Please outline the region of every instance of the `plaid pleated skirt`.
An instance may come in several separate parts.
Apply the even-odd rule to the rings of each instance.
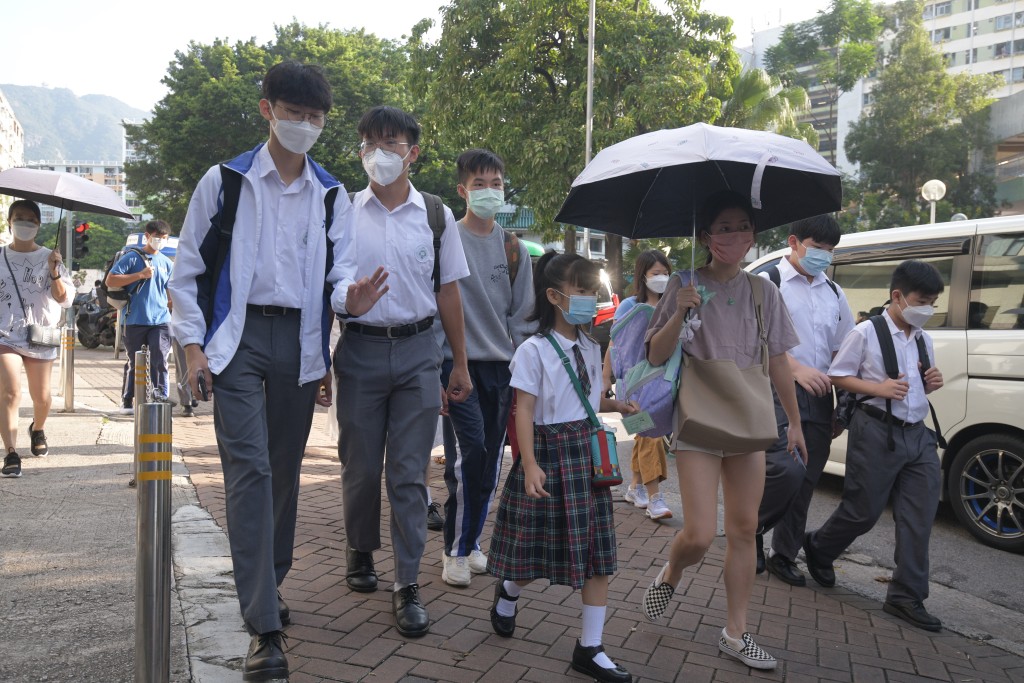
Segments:
[[[523,470],[519,458],[514,462],[503,489],[488,557],[488,571],[500,579],[520,581],[546,578],[553,584],[582,588],[585,579],[598,575],[613,575],[617,568],[613,507],[610,488],[593,488],[590,443],[593,426],[586,420],[534,427],[534,449],[536,460],[547,476],[544,487],[551,497],[535,499],[526,495]]]

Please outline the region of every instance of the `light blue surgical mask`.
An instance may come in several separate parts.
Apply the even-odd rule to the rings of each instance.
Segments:
[[[482,188],[482,189],[467,190],[468,199],[467,200],[468,207],[477,217],[487,220],[493,218],[505,203],[504,190],[495,188]]]
[[[833,257],[832,252],[822,249],[814,247],[806,247],[806,252],[804,256],[799,259],[799,264],[808,275],[814,276],[825,271],[831,265]]]
[[[567,323],[574,325],[581,325],[591,323],[597,311],[597,296],[575,295],[568,295],[569,303],[568,311],[558,307]],[[559,292],[563,296],[568,296],[560,292]]]

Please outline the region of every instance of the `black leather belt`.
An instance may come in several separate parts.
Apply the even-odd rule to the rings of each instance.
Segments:
[[[354,332],[365,335],[385,337],[392,339],[409,337],[431,328],[434,320],[434,316],[429,316],[416,322],[402,325],[392,326],[372,326],[354,322],[349,322],[345,323],[345,328]]]
[[[290,308],[274,305],[269,305],[247,304],[247,311],[257,314],[270,317],[277,316],[283,316],[291,314],[298,314],[301,309],[294,308]]]
[[[858,405],[859,409],[869,416],[875,419],[898,427],[905,428],[915,427],[923,423],[921,422],[908,422],[894,417],[882,410],[874,406],[862,403]]]

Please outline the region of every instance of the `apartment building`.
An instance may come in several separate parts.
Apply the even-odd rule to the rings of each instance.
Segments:
[[[1005,84],[992,94],[1000,99],[1024,90],[1024,1],[1012,0],[945,0],[925,5],[924,10],[924,25],[937,49],[943,53],[950,73],[994,74],[1002,77]]]
[[[24,131],[11,106],[1,90],[0,92],[0,171],[10,168],[24,166]],[[0,210],[5,218],[13,198],[5,195],[0,195]],[[5,243],[5,236],[9,235],[9,231],[3,230],[0,234],[0,245]]]

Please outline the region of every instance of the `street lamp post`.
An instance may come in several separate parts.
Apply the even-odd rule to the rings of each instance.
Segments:
[[[924,183],[921,189],[921,195],[925,200],[930,202],[930,223],[934,224],[936,217],[936,202],[940,200],[944,197],[946,190],[945,184],[941,181],[936,179],[932,179]]]
[[[587,90],[586,101],[585,144],[585,166],[589,164],[591,159],[593,120],[593,87],[594,65],[594,41],[596,9],[596,0],[590,0],[589,5],[588,30]],[[584,239],[584,256],[589,260],[591,256],[589,228],[584,227],[583,231]]]

